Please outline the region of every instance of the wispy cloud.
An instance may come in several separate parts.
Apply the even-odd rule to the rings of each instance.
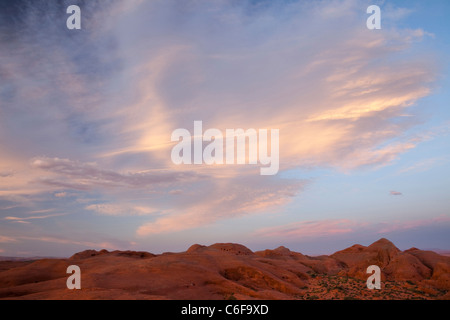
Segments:
[[[63,216],[67,215],[67,213],[60,213],[56,214],[44,215],[36,216],[18,217],[8,216],[3,219],[6,220],[19,223],[25,223],[28,221],[26,220],[44,219],[56,217]]]
[[[15,174],[14,173],[10,171],[0,171],[0,178],[4,178],[11,177]]]
[[[59,198],[64,198],[69,194],[66,192],[56,192],[55,194],[54,192],[54,197]]]
[[[22,236],[24,237],[20,237],[17,239],[23,240],[27,240],[45,242],[64,244],[79,245],[85,247],[99,249],[99,248],[110,249],[117,249],[117,246],[118,247],[116,243],[107,242],[103,241],[96,242],[88,241],[80,241],[68,239],[49,236],[32,237]]]
[[[140,188],[162,183],[184,182],[184,181],[203,178],[204,176],[192,171],[177,171],[151,170],[144,172],[140,172],[123,174],[110,170],[100,169],[97,165],[89,163],[82,163],[78,161],[72,161],[68,159],[50,158],[37,158],[32,161],[32,166],[39,169],[56,174],[60,177],[63,177],[71,181],[67,183],[82,185],[88,188],[94,186]],[[44,183],[49,180],[40,180]],[[61,183],[65,183],[63,180]]]
[[[127,242],[115,240],[109,241],[83,241],[75,240],[68,238],[52,236],[17,236],[13,238],[11,237],[0,237],[0,243],[15,242],[31,241],[46,242],[60,244],[75,245],[88,248],[97,249],[106,249],[131,248],[136,244],[133,242]]]
[[[328,219],[330,220],[306,221],[295,222],[286,225],[264,228],[260,229],[255,232],[255,236],[268,237],[274,237],[286,239],[296,238],[295,239],[315,238],[327,236],[332,236],[350,233],[354,232],[364,224],[346,219]]]
[[[117,216],[121,215],[130,216],[136,215],[139,216],[144,215],[148,215],[158,213],[158,210],[150,207],[138,206],[134,206],[122,204],[93,204],[85,207],[86,209],[92,211],[105,215]]]
[[[257,177],[251,177],[231,179],[217,179],[206,186],[198,190],[203,196],[203,200],[199,202],[195,199],[190,199],[193,193],[180,194],[175,196],[180,197],[177,201],[173,211],[139,227],[137,234],[141,236],[178,231],[210,225],[219,220],[274,210],[285,205],[308,183],[308,181],[286,180],[278,180],[262,185],[261,181],[267,181],[264,177],[255,176]]]
[[[421,219],[409,221],[395,221],[387,223],[381,224],[382,227],[379,229],[378,233],[388,233],[398,231],[403,231],[423,227],[450,223],[450,216],[444,215],[436,217],[432,217],[428,219]]]
[[[0,243],[8,243],[15,242],[16,240],[16,239],[11,237],[5,236],[0,236]]]
[[[429,159],[425,159],[417,162],[411,165],[405,167],[399,170],[399,173],[417,172],[421,172],[429,170],[445,162],[443,158],[431,158]]]
[[[36,214],[47,213],[55,211],[55,209],[43,209],[39,210],[35,210],[28,212],[31,214]]]
[[[255,236],[281,239],[282,241],[291,240],[316,239],[330,236],[334,237],[342,235],[354,235],[362,233],[368,235],[372,234],[377,236],[380,234],[387,234],[409,230],[424,227],[435,226],[450,223],[450,217],[446,215],[441,215],[426,219],[398,220],[379,222],[369,222],[361,220],[347,219],[335,219],[313,220],[294,222],[288,224],[258,229],[254,233]]]
[[[404,194],[402,192],[396,191],[390,191],[389,194],[395,196],[401,196]]]

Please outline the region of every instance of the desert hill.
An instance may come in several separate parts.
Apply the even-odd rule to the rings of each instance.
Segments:
[[[43,259],[35,261],[0,261],[0,299],[7,299],[446,299],[450,299],[450,258],[431,251],[425,251],[414,248],[402,251],[387,239],[381,239],[368,246],[356,245],[327,256],[313,257],[294,252],[284,247],[254,252],[242,245],[230,243],[219,243],[208,246],[194,244],[187,251],[179,253],[152,254],[147,252],[94,250],[88,250],[75,254],[68,259]],[[382,290],[368,290],[366,286],[366,268],[374,263],[382,269]],[[81,290],[69,290],[66,286],[68,265],[78,265],[81,269]]]

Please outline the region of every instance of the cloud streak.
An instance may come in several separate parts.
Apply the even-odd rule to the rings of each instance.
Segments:
[[[129,248],[134,244],[130,242],[126,243],[118,241],[81,241],[73,240],[61,237],[49,236],[19,236],[14,239],[14,242],[33,241],[54,243],[58,244],[69,245],[75,245],[89,248],[100,249],[117,249],[118,247],[125,248]]]
[[[346,234],[354,232],[364,224],[346,219],[329,219],[331,220],[305,221],[297,222],[286,225],[259,229],[255,233],[256,236],[273,237],[281,237],[285,239],[301,239],[316,238]]]
[[[20,223],[25,223],[29,222],[26,220],[44,219],[62,216],[68,215],[65,213],[60,213],[58,214],[53,214],[36,216],[20,217],[16,217],[10,216],[4,217],[4,220]]]
[[[262,181],[268,181],[263,177],[258,176],[232,179],[216,179],[216,181],[198,191],[203,195],[204,199],[199,203],[196,198],[189,199],[192,195],[191,191],[179,197],[185,198],[178,201],[180,205],[175,206],[172,213],[158,218],[154,221],[144,224],[137,230],[137,234],[141,236],[171,232],[173,232],[210,225],[217,221],[246,215],[259,213],[267,211],[272,211],[290,202],[295,195],[299,192],[307,185],[308,181],[286,180],[278,180],[262,185]]]
[[[123,215],[128,216],[137,215],[137,216],[154,214],[159,211],[149,207],[135,206],[120,205],[110,204],[93,204],[85,207],[86,210],[94,211],[103,215],[118,216]]]
[[[391,223],[382,224],[382,228],[377,233],[389,233],[399,231],[404,231],[418,228],[425,227],[442,224],[446,224],[450,223],[450,217],[445,215],[440,215],[442,216],[427,218],[429,219],[421,219],[409,221],[395,221]]]
[[[305,240],[318,239],[328,237],[337,237],[347,235],[355,235],[360,233],[377,235],[382,234],[390,234],[420,228],[440,225],[450,223],[450,217],[445,215],[441,215],[436,217],[432,217],[427,219],[419,219],[407,221],[403,220],[397,220],[386,222],[366,222],[362,220],[346,219],[335,219],[313,220],[294,222],[288,224],[259,229],[254,232],[255,236],[274,238],[285,240]]]
[[[73,189],[85,189],[94,186],[116,187],[135,188],[141,188],[151,186],[156,184],[173,183],[182,183],[191,180],[204,178],[205,177],[193,171],[166,171],[162,170],[122,174],[111,170],[100,169],[97,165],[89,163],[82,163],[78,161],[73,161],[68,159],[50,158],[37,158],[32,160],[32,167],[56,174],[59,177],[66,177],[69,182],[41,179],[40,182],[46,184],[55,184],[60,183],[63,187],[64,184],[71,185]]]
[[[16,239],[12,238],[13,237],[4,236],[0,236],[0,243],[7,243],[16,242]]]

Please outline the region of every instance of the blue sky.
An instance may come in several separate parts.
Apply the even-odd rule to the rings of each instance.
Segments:
[[[450,250],[449,180],[450,68],[450,37],[446,13],[450,11],[449,1],[314,1],[240,2],[185,1],[183,7],[176,1],[112,1],[108,6],[98,1],[78,2],[82,11],[82,30],[67,30],[65,7],[73,2],[60,3],[28,1],[1,3],[0,18],[0,256],[66,256],[90,248],[145,250],[155,252],[186,250],[192,243],[239,242],[254,250],[284,246],[309,254],[328,254],[355,243],[367,245],[385,236],[403,249],[414,247]],[[172,132],[178,128],[192,129],[194,120],[202,120],[205,128],[280,129],[280,172],[274,176],[259,176],[259,165],[174,165],[170,157]],[[381,6],[382,30],[366,29],[367,7],[373,3]]]

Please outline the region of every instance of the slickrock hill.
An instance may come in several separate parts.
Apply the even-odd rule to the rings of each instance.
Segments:
[[[255,252],[239,244],[221,243],[206,246],[195,244],[185,252],[155,255],[147,252],[94,250],[80,252],[67,259],[45,259],[34,261],[0,261],[0,299],[7,299],[445,299],[450,300],[450,258],[430,251],[412,248],[403,252],[388,240],[382,238],[369,246],[356,245],[330,255],[313,257],[294,252],[285,247]],[[367,266],[377,264],[382,270],[382,290],[370,290],[366,288]],[[69,290],[66,286],[67,275],[66,270],[69,265],[78,265],[81,270],[81,290]]]
[[[450,262],[450,257],[441,256],[433,252],[419,250],[414,248],[401,252],[393,243],[386,239],[381,239],[367,247],[356,245],[341,251],[334,253],[331,257],[344,263],[345,267],[339,274],[362,279],[366,279],[365,267],[369,265],[378,265],[382,270],[382,279],[393,281],[421,281],[425,279],[430,279],[438,264],[442,263],[442,266],[448,266]],[[442,279],[441,275],[436,275],[437,278]]]

